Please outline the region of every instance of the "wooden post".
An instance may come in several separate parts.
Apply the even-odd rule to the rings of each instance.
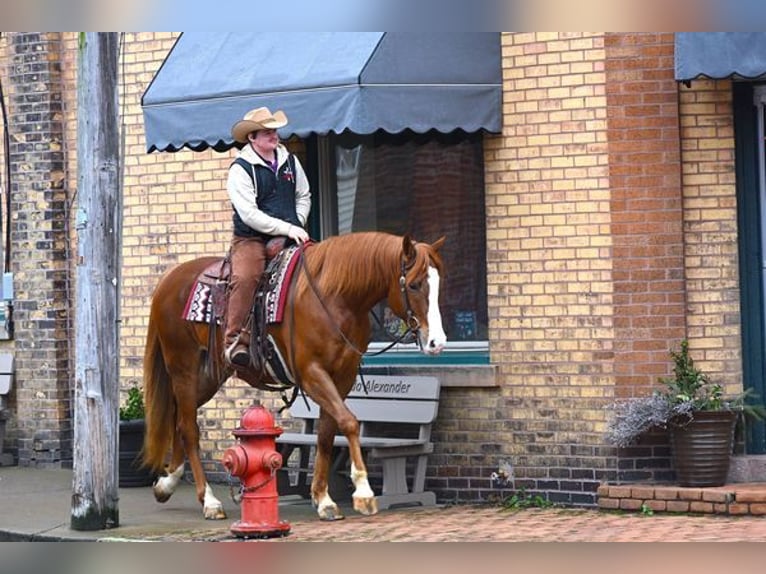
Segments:
[[[75,376],[73,488],[71,510],[71,527],[76,530],[96,530],[119,526],[118,493],[118,440],[119,372],[118,322],[120,229],[119,140],[117,95],[118,33],[81,33],[79,42],[77,132],[78,179],[76,228],[77,232],[75,343]]]

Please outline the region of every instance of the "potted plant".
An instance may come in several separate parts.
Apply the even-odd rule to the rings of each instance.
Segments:
[[[673,376],[659,379],[664,390],[656,390],[649,396],[625,400],[615,403],[613,415],[607,426],[607,439],[616,446],[623,447],[633,444],[640,436],[653,427],[668,428],[672,454],[678,482],[681,486],[719,486],[725,483],[733,448],[735,424],[740,413],[759,419],[763,418],[766,411],[763,406],[747,403],[752,394],[750,389],[733,397],[725,397],[721,385],[714,382],[696,366],[689,353],[688,340],[682,340],[679,351],[671,350],[670,354],[673,362]]]
[[[143,446],[145,427],[145,410],[142,389],[135,384],[128,391],[126,402],[119,409],[119,487],[146,486],[152,484],[154,477],[153,473],[142,466],[140,457]]]

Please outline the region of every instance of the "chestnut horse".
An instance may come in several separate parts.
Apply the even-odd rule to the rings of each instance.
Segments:
[[[343,402],[353,385],[371,333],[369,314],[374,305],[387,297],[389,307],[415,331],[421,350],[431,356],[440,353],[446,341],[438,305],[440,279],[444,264],[439,253],[444,237],[431,245],[403,237],[377,232],[361,232],[332,237],[304,249],[282,323],[269,325],[268,330],[301,390],[321,406],[311,496],[321,520],[344,518],[327,491],[333,441],[338,429],[348,438],[354,509],[363,514],[376,514],[377,506],[360,449],[359,423]],[[208,484],[200,460],[197,409],[211,399],[232,372],[222,361],[221,328],[209,339],[209,325],[185,320],[182,316],[185,304],[197,277],[218,258],[208,257],[182,263],[166,272],[153,293],[144,360],[144,385],[147,427],[143,455],[144,465],[162,474],[153,487],[156,500],[164,503],[172,494],[184,472],[185,457],[189,459],[197,494],[206,519],[225,519],[224,509]],[[237,375],[255,388],[273,389],[275,382],[266,373],[237,369]],[[168,450],[171,458],[165,466]]]

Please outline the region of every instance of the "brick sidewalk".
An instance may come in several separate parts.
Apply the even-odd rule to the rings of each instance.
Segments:
[[[488,506],[454,506],[445,508],[405,510],[370,517],[350,516],[344,520],[332,523],[310,520],[291,523],[291,532],[287,537],[270,539],[277,542],[328,542],[376,542],[381,541],[404,542],[609,542],[759,541],[766,542],[766,517],[745,516],[741,517],[704,515],[663,515],[645,516],[633,513],[608,512],[593,510],[549,509],[534,509],[510,511]],[[216,531],[185,532],[183,539],[219,541],[238,540],[232,535],[222,537],[220,529]]]

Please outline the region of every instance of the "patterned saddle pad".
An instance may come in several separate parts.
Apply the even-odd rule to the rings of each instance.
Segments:
[[[299,259],[300,249],[296,246],[291,246],[279,252],[268,264],[259,287],[262,296],[255,298],[263,301],[266,324],[278,323],[282,321],[291,279]],[[229,279],[227,270],[218,277],[216,273],[211,273],[206,270],[195,282],[186,303],[183,313],[183,319],[195,322],[209,323],[213,317],[218,324],[225,311],[226,288]]]

